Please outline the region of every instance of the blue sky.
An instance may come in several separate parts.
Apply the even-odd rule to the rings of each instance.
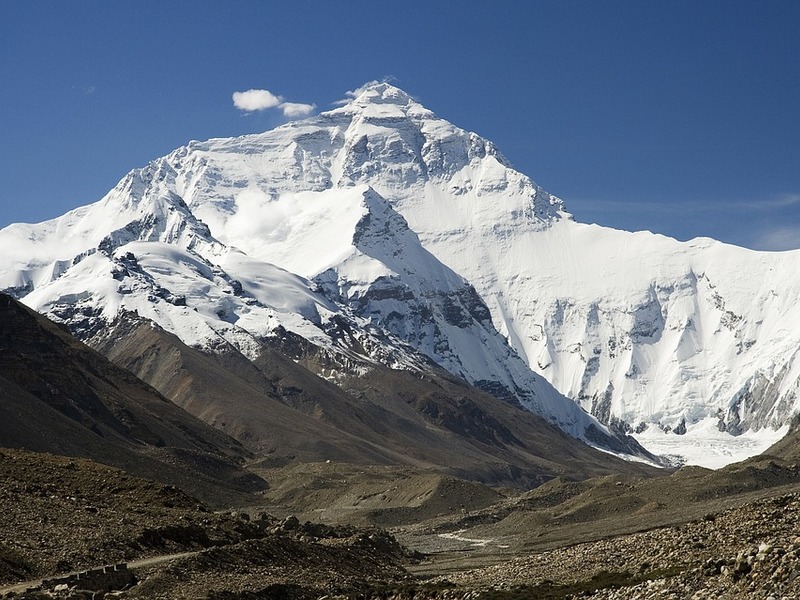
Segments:
[[[320,111],[366,81],[388,78],[445,119],[493,140],[518,169],[564,200],[576,219],[630,230],[647,229],[682,239],[703,235],[758,249],[800,248],[800,1],[791,0],[717,1],[445,1],[159,1],[83,0],[79,2],[6,0],[0,3],[0,227],[15,221],[41,221],[100,198],[127,172],[193,139],[229,136],[269,129],[286,120],[279,109],[244,114],[233,106],[232,93],[253,88],[267,89],[291,102],[314,104]]]

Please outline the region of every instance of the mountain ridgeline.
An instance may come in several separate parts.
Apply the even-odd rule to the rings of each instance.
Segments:
[[[0,231],[0,287],[135,373],[190,412],[260,451],[287,447],[294,426],[318,437],[318,446],[293,449],[323,458],[323,447],[383,461],[393,452],[424,459],[413,447],[431,424],[467,437],[501,462],[525,435],[510,426],[524,408],[571,435],[604,449],[654,460],[630,435],[655,430],[673,436],[711,424],[728,436],[787,425],[797,407],[800,336],[800,253],[758,253],[704,239],[680,242],[646,232],[630,233],[575,222],[561,201],[512,168],[493,143],[444,121],[396,87],[380,82],[364,86],[339,108],[256,135],[191,143],[130,173],[101,200],[41,224],[15,224]],[[265,423],[253,418],[254,398],[273,407],[284,432],[270,442]],[[461,464],[442,447],[435,463]],[[386,448],[373,445],[376,430],[393,440]],[[342,431],[353,437],[340,446]],[[297,421],[298,412],[314,418]]]

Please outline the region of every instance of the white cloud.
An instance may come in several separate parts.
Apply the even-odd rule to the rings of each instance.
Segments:
[[[279,107],[287,118],[294,118],[306,116],[312,113],[316,107],[316,105],[312,104],[289,102],[282,102]]]
[[[283,115],[289,119],[302,117],[310,115],[316,108],[315,104],[302,103],[285,101],[283,97],[275,94],[265,89],[251,89],[244,92],[234,92],[232,96],[234,106],[238,109],[247,112],[262,111],[268,109],[277,108],[282,111]]]
[[[244,92],[234,92],[232,96],[234,106],[239,109],[247,112],[258,111],[276,107],[280,105],[283,99],[267,90],[261,89],[251,89]]]

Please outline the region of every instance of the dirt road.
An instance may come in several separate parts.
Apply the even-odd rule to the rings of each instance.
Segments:
[[[129,570],[132,570],[155,565],[195,555],[200,552],[192,551],[152,557],[126,563]],[[0,587],[0,596],[10,593],[22,593],[32,588],[39,588],[45,579],[64,578],[74,575],[78,572],[71,572],[51,575],[47,577],[6,586]],[[101,565],[93,568],[102,568],[110,565]],[[83,572],[91,569],[85,569],[79,572]]]

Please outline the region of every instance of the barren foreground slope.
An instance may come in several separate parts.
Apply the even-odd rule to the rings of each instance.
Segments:
[[[331,464],[259,469],[273,485],[267,492],[252,496],[252,507],[215,513],[179,489],[151,482],[87,460],[4,449],[0,458],[0,504],[0,594],[9,598],[96,598],[111,593],[118,598],[239,598],[243,599],[394,598],[570,598],[590,593],[599,598],[792,598],[800,595],[800,476],[796,467],[772,456],[722,473],[692,468],[660,479],[598,479],[577,483],[556,480],[531,492],[498,490],[425,471]],[[125,562],[132,577],[120,590],[87,580],[59,579],[61,574]],[[340,524],[316,524],[306,519],[314,516]],[[91,591],[79,592],[81,580]],[[360,528],[345,524],[348,520],[362,524]],[[647,499],[659,493],[661,501]]]

